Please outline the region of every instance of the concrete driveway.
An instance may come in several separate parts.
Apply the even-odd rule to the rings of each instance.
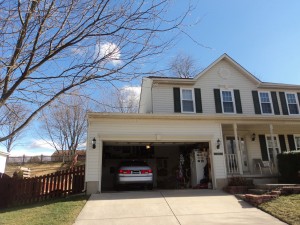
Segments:
[[[98,224],[105,225],[176,225],[221,224],[226,224],[230,225],[237,224],[253,224],[260,225],[270,224],[274,225],[285,224],[277,219],[263,212],[236,198],[221,191],[213,190],[159,190],[155,191],[142,191],[130,192],[108,193],[96,194],[92,195],[75,221],[75,225],[94,225]]]

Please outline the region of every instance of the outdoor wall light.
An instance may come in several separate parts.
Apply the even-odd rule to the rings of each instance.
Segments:
[[[92,141],[92,148],[95,149],[96,147],[96,141],[95,136]]]
[[[216,147],[218,148],[216,149],[220,149],[221,142],[219,138],[216,143],[217,143]]]
[[[149,144],[148,145],[147,143],[146,148],[148,151],[151,147],[151,145]]]
[[[253,133],[251,137],[253,142],[254,140],[255,142],[256,137],[255,133]]]

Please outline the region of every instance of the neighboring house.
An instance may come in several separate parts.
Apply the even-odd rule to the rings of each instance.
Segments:
[[[279,152],[300,150],[300,116],[299,112],[300,92],[300,85],[293,85],[262,82],[227,55],[224,54],[198,75],[194,78],[147,77],[143,79],[139,110],[139,114],[97,113],[88,113],[88,135],[86,171],[87,192],[92,193],[99,192],[112,186],[114,169],[119,161],[126,159],[138,158],[147,161],[153,167],[155,184],[159,188],[172,188],[176,171],[183,166],[191,178],[186,179],[185,187],[197,185],[203,177],[203,165],[195,170],[195,162],[206,163],[209,159],[209,178],[214,188],[221,188],[225,186],[229,177],[236,176],[244,176],[250,179],[275,178],[277,173],[277,165],[276,156]],[[271,167],[260,170],[259,166]],[[264,161],[263,165],[259,164],[260,160]],[[92,143],[94,138],[94,147]]]

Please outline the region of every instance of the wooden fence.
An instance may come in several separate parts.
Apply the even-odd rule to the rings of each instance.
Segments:
[[[61,171],[42,176],[24,179],[20,179],[12,178],[4,174],[2,177],[0,174],[0,208],[4,208],[10,206],[36,202],[54,198],[63,197],[69,195],[81,193],[84,189],[84,184],[85,166],[84,165],[76,167],[72,169]]]

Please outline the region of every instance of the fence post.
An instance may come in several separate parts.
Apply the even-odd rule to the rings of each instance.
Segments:
[[[41,154],[41,164],[43,161],[43,154]]]

